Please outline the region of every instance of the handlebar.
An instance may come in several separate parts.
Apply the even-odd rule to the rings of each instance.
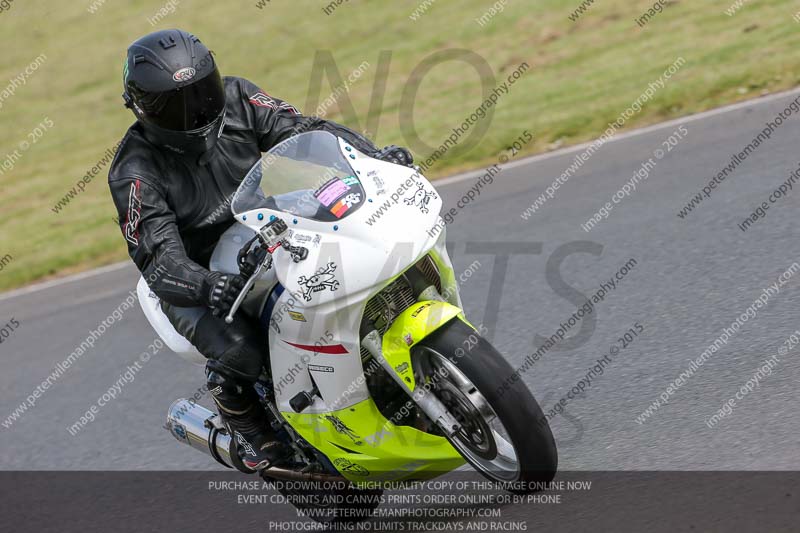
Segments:
[[[282,247],[291,255],[294,262],[298,262],[305,259],[308,255],[308,249],[304,247],[291,245],[287,240],[280,237],[288,228],[285,222],[277,218],[261,228],[254,238],[249,241],[239,252],[238,257],[241,272],[243,258],[247,256],[253,243],[257,240],[262,250],[267,252],[264,258],[255,269],[236,298],[224,320],[226,324],[231,324],[236,313],[247,295],[262,272],[272,266],[272,255],[278,248]]]

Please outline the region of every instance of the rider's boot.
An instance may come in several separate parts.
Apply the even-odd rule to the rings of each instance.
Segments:
[[[245,468],[251,472],[271,467],[287,458],[290,452],[284,444],[276,440],[275,435],[271,428],[265,412],[252,385],[245,383],[238,383],[214,370],[207,370],[208,388],[217,406],[220,415],[236,445],[238,457]]]

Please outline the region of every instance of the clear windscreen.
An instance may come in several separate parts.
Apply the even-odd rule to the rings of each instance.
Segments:
[[[293,215],[320,221],[337,221],[354,212],[365,201],[365,194],[360,182],[342,151],[339,138],[329,132],[313,131],[294,136],[280,143],[267,152],[257,164],[249,171],[236,192],[231,207],[235,216],[256,209],[266,208],[286,212]]]

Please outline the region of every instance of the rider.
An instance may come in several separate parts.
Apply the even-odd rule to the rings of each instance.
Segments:
[[[350,129],[330,121],[301,115],[295,107],[266,93],[246,79],[231,76],[221,78],[213,55],[194,35],[176,29],[153,32],[130,45],[125,63],[123,100],[137,118],[124,137],[109,171],[109,184],[130,256],[148,282],[150,289],[161,299],[161,307],[175,328],[207,358],[206,371],[208,388],[235,442],[242,462],[250,472],[268,467],[285,456],[284,447],[276,442],[252,385],[267,364],[266,333],[255,320],[243,315],[227,326],[222,318],[246,283],[242,275],[208,270],[210,256],[220,236],[235,222],[230,209],[231,197],[250,168],[272,147],[291,136],[308,130],[324,130],[341,137],[367,155],[411,166],[411,155],[406,149],[393,146],[378,150],[371,142]]]

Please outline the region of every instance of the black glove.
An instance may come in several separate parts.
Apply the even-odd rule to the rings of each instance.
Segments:
[[[408,149],[394,145],[389,145],[378,151],[374,157],[377,159],[404,166],[413,167],[413,158]]]
[[[228,274],[214,271],[209,274],[206,278],[205,283],[206,305],[211,308],[215,316],[221,316],[230,310],[234,302],[246,284],[246,279],[239,275]]]

